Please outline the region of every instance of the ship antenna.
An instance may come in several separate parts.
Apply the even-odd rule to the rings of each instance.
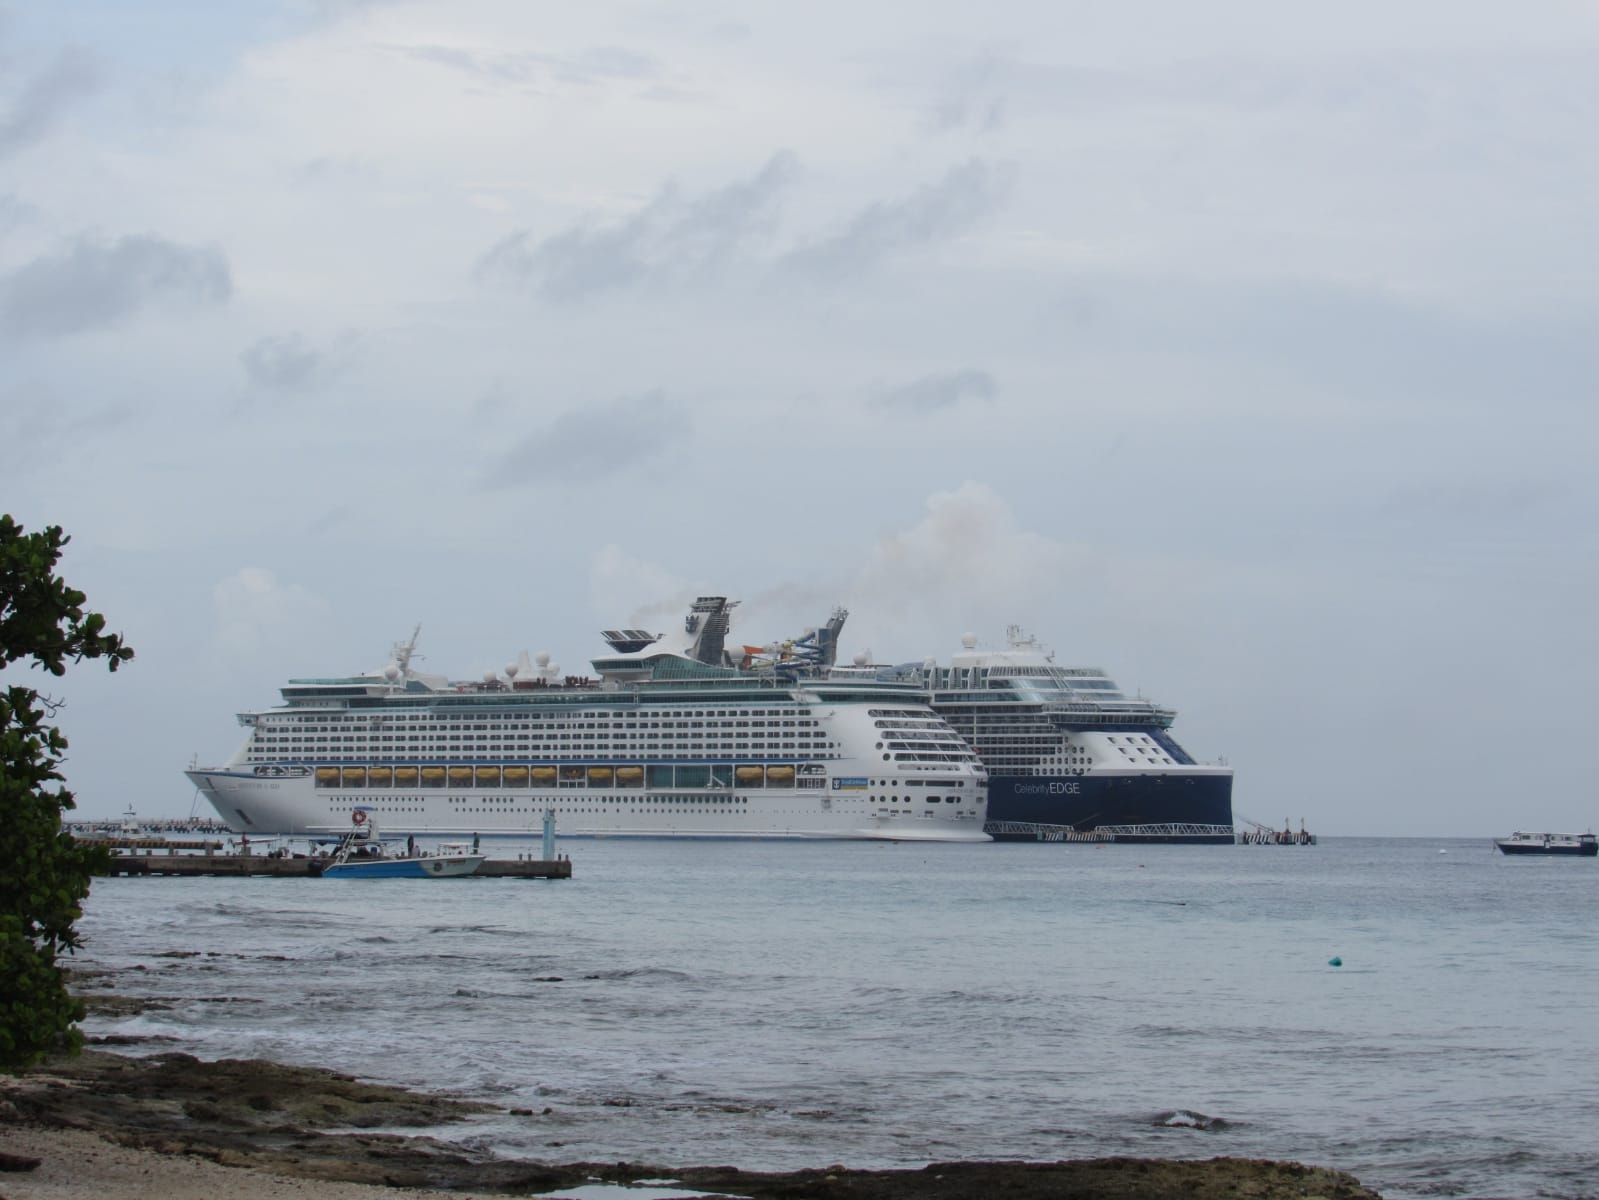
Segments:
[[[421,626],[419,622],[415,627],[409,640],[403,643],[396,642],[392,648],[393,660],[403,674],[408,671],[410,662],[414,655]]]

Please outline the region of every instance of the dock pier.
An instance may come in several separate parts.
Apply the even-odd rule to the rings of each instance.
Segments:
[[[270,854],[250,854],[180,853],[170,848],[163,854],[148,848],[142,852],[113,853],[108,874],[124,876],[181,876],[278,877],[311,878],[319,876],[326,859],[306,856],[281,856]],[[548,879],[568,879],[573,875],[570,858],[546,859],[485,859],[474,873],[474,877]]]

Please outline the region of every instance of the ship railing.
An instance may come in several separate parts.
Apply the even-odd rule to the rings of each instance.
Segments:
[[[1105,705],[1062,702],[1052,702],[1044,706],[1048,714],[1064,716],[1070,719],[1084,719],[1101,723],[1156,725],[1168,726],[1175,721],[1176,711],[1157,706],[1111,707]]]
[[[1032,837],[1039,841],[1050,842],[1110,842],[1113,838],[1101,830],[1081,831],[1071,826],[1017,821],[990,821],[985,824],[985,831],[992,836]]]
[[[1175,840],[1184,839],[1234,839],[1236,830],[1232,824],[1175,823],[1159,823],[1136,825],[1102,825],[1090,830],[1079,830],[1072,826],[1020,821],[988,821],[984,830],[994,837],[1027,838],[1043,842],[1110,843],[1122,838]]]
[[[1236,831],[1233,825],[1190,823],[1179,822],[1136,825],[1100,825],[1096,832],[1109,834],[1113,837],[1233,837]]]

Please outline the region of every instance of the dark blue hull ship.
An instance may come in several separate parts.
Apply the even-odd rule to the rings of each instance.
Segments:
[[[990,774],[986,831],[997,840],[1234,843],[1231,769],[1223,763],[1201,764],[1177,743],[1169,731],[1176,713],[1140,696],[1130,697],[1100,668],[1057,666],[1050,650],[1012,626],[1005,650],[983,651],[970,634],[948,666],[926,663],[899,669],[916,675],[930,691],[933,708],[973,746]]]
[[[1067,841],[1067,831],[1093,834],[1120,842],[1158,842],[1232,844],[1235,840],[1231,799],[1231,774],[1176,772],[1152,775],[1088,777],[1067,777],[990,775],[988,816],[985,830],[998,841]]]

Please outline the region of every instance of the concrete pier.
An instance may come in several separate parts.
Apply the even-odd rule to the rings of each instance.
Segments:
[[[223,840],[181,840],[156,837],[97,837],[74,835],[84,844],[105,846],[116,852],[202,852],[211,853],[225,849]]]
[[[146,851],[142,853],[118,853],[112,856],[109,874],[128,876],[254,876],[310,878],[319,876],[326,859],[306,857],[280,857],[268,854],[250,855],[225,855]],[[573,875],[570,859],[534,859],[500,860],[484,859],[473,877],[566,879]]]

